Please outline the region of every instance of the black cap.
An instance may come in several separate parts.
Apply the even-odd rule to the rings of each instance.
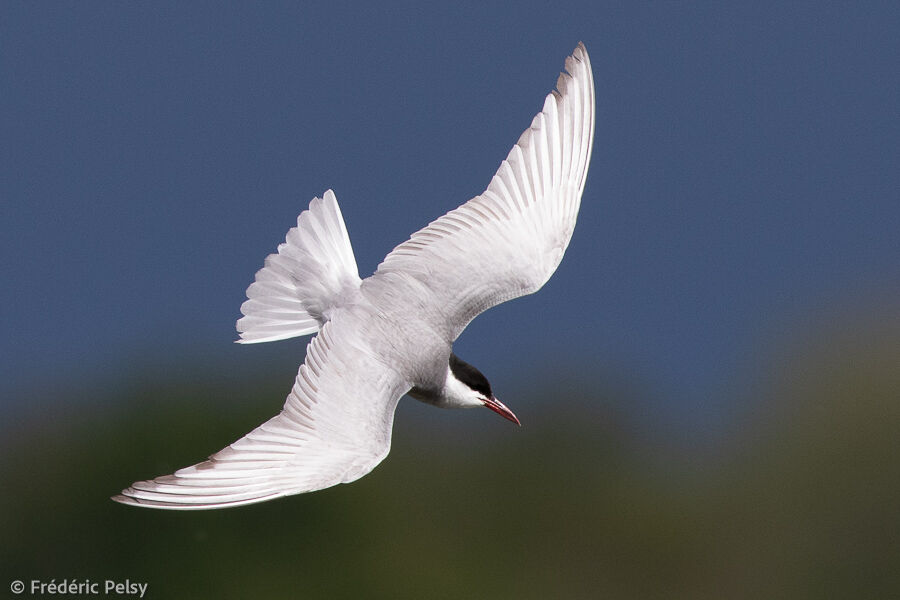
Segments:
[[[451,352],[449,363],[451,371],[456,378],[467,386],[489,398],[493,397],[490,384],[487,379],[478,369],[462,360]]]

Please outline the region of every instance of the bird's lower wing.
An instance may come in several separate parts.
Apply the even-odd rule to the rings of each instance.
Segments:
[[[385,258],[373,277],[363,281],[362,290],[373,298],[386,298],[388,302],[405,306],[428,320],[452,342],[478,313],[506,300],[537,291],[555,271],[569,243],[577,217],[591,153],[594,127],[594,90],[590,61],[581,43],[565,63],[567,73],[560,73],[556,90],[547,96],[543,107],[498,169],[486,191],[412,235]]]
[[[281,413],[203,462],[166,476],[135,483],[113,499],[122,503],[168,509],[204,509],[228,507],[258,502],[278,497],[321,489],[360,478],[382,461],[389,451],[394,412],[399,399],[410,387],[405,381],[371,354],[359,349],[365,345],[345,338],[356,335],[350,330],[342,331],[337,323],[329,322],[309,345],[305,362],[300,368],[296,381]]]

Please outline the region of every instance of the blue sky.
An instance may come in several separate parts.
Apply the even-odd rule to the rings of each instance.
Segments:
[[[458,342],[458,353],[488,374],[499,394],[558,368],[586,375],[623,370],[643,381],[673,415],[728,411],[722,390],[737,386],[764,347],[826,324],[839,314],[900,307],[900,111],[897,66],[900,11],[894,4],[578,3],[391,3],[376,7],[355,3],[4,3],[0,20],[0,295],[5,315],[0,350],[3,403],[27,403],[45,386],[102,385],[134,373],[204,360],[220,367],[301,354],[305,341],[255,347],[234,346],[234,324],[252,276],[313,196],[333,187],[343,210],[362,276],[369,275],[389,250],[427,222],[482,191],[553,85],[565,57],[582,39],[593,60],[597,100],[597,126],[592,164],[572,245],[556,275],[540,294],[496,308],[475,321]]]

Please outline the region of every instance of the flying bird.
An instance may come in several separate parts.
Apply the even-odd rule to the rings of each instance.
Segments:
[[[388,254],[372,276],[361,280],[339,206],[332,190],[313,200],[249,286],[237,325],[241,343],[259,343],[315,334],[282,412],[203,462],[148,481],[137,482],[112,499],[125,504],[170,509],[207,509],[237,506],[349,483],[369,473],[389,452],[395,408],[403,395],[442,408],[485,407],[518,425],[518,418],[494,394],[484,374],[452,353],[452,344],[476,315],[502,302],[538,291],[558,267],[573,234],[591,154],[594,126],[594,89],[590,63],[584,44],[577,45],[540,111],[504,160],[484,192],[424,227]]]

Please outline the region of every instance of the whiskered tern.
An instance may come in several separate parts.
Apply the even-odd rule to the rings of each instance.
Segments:
[[[573,234],[591,154],[594,125],[594,91],[590,62],[583,44],[578,44],[539,112],[500,166],[485,192],[426,226],[390,252],[371,277],[361,280],[340,210],[332,190],[313,200],[249,286],[237,325],[241,343],[259,343],[318,333],[308,345],[306,357],[281,413],[201,463],[152,480],[137,482],[112,499],[126,504],[171,509],[213,509],[248,504],[351,482],[369,473],[389,452],[395,408],[403,394],[441,408],[486,407],[518,425],[515,414],[496,398],[485,375],[453,354],[451,345],[475,316],[499,303],[538,291],[556,270]]]

